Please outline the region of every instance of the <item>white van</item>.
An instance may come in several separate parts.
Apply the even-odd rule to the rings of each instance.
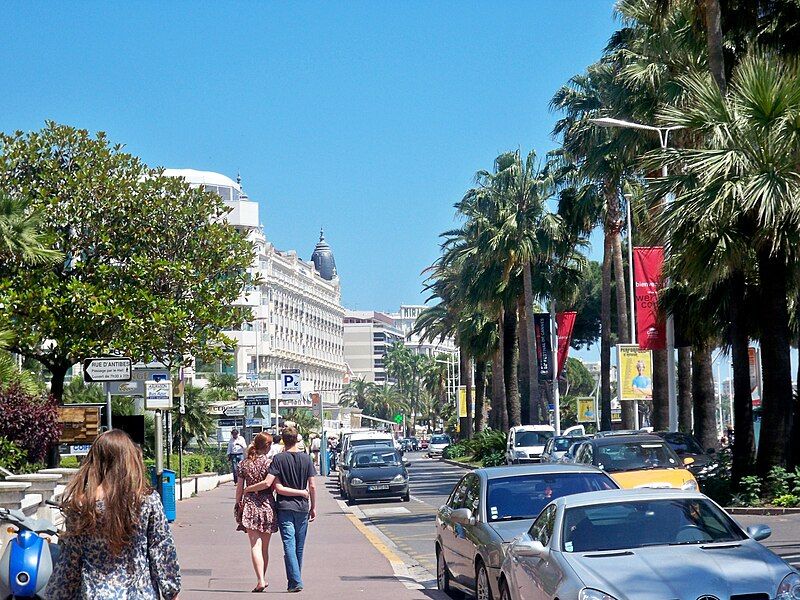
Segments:
[[[548,440],[555,436],[555,428],[549,425],[524,425],[510,428],[507,441],[506,461],[508,465],[535,462],[540,462],[544,447]],[[579,425],[565,430],[561,435],[568,436],[583,433],[584,427]]]

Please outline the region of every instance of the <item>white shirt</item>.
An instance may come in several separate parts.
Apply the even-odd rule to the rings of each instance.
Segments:
[[[242,454],[245,452],[247,445],[243,437],[238,435],[236,438],[231,437],[228,443],[227,453],[228,455],[237,454]]]
[[[284,450],[284,446],[279,443],[273,443],[267,455],[269,459],[273,457],[277,454],[283,451]]]

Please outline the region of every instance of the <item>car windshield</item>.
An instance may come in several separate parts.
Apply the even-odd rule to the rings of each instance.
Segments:
[[[351,440],[350,447],[365,446],[369,445],[376,446],[393,446],[392,440],[388,439],[361,439],[359,440]]]
[[[567,450],[570,446],[570,445],[574,443],[574,438],[555,438],[554,443],[553,451],[563,452]]]
[[[489,479],[487,489],[487,515],[490,522],[531,518],[535,518],[549,502],[563,496],[584,492],[613,489],[617,488],[606,474],[598,473],[552,473],[550,474],[531,474]]]
[[[674,434],[665,436],[666,441],[677,454],[703,454],[704,451],[693,437],[684,435],[676,435]]]
[[[450,440],[449,436],[443,435],[437,435],[439,436],[434,436],[430,439],[430,443],[433,444],[450,444],[451,440]]]
[[[550,438],[554,437],[554,433],[550,431],[517,431],[515,434],[515,446],[525,447],[536,446],[543,446]]]
[[[566,510],[563,528],[563,552],[587,552],[639,548],[647,546],[662,546],[740,541],[745,538],[742,533],[725,514],[709,501],[699,498],[682,498],[645,501],[631,501],[570,508]]]
[[[610,445],[601,445],[596,448],[595,463],[598,467],[608,472],[616,472],[665,468],[677,468],[681,466],[671,449],[663,442],[621,442]]]
[[[369,451],[358,451],[354,452],[351,458],[351,467],[356,468],[367,468],[387,466],[397,466],[401,464],[401,460],[399,454],[395,451],[371,450]]]

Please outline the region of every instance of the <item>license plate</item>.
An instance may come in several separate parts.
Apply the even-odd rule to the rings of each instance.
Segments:
[[[380,485],[372,485],[368,487],[368,490],[371,491],[388,490],[390,485],[386,484],[382,484]]]

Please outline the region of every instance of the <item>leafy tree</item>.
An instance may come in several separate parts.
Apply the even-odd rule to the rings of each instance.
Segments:
[[[187,384],[184,389],[184,396],[185,414],[180,415],[177,405],[172,409],[173,431],[173,446],[179,447],[180,442],[185,449],[193,439],[201,449],[207,448],[209,439],[213,438],[216,431],[216,423],[214,419],[209,413],[208,408],[209,400],[202,388]],[[182,423],[182,440],[181,437],[181,430],[177,425],[180,419]]]
[[[64,389],[63,400],[64,403],[102,403],[106,401],[106,396],[101,385],[85,383],[81,377],[73,377]]]
[[[93,136],[86,131],[48,122],[42,131],[0,136],[0,190],[38,212],[42,229],[65,259],[52,268],[28,268],[0,282],[0,319],[15,333],[11,349],[44,364],[52,374],[52,395],[61,400],[65,374],[72,365],[89,355],[126,354],[139,361],[159,360],[170,366],[181,366],[193,356],[207,361],[220,356],[231,342],[220,333],[248,319],[246,310],[233,304],[250,281],[247,269],[253,258],[252,244],[223,219],[228,209],[216,194],[192,188],[183,180],[164,176],[161,170],[148,168],[137,158],[122,151],[122,145],[110,143],[103,132]]]
[[[374,384],[366,381],[363,377],[351,381],[343,387],[340,393],[340,406],[358,408],[364,410],[368,405]]]

